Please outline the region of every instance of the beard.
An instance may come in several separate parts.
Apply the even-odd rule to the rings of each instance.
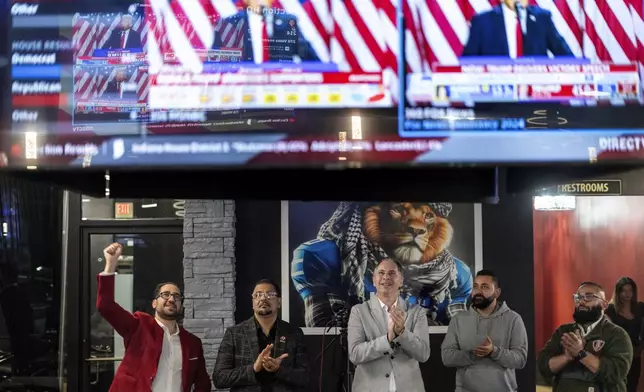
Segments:
[[[493,297],[485,297],[480,294],[478,294],[473,297],[472,298],[472,306],[478,309],[485,309],[489,307],[493,302],[496,299]]]
[[[272,314],[273,312],[269,304],[263,303],[258,307],[258,310],[256,311],[257,315],[262,316],[267,316]]]
[[[179,306],[174,305],[165,305],[159,309],[156,310],[156,314],[161,318],[167,320],[173,320],[171,321],[177,320],[180,316],[181,315]]]
[[[575,322],[582,325],[587,324],[591,324],[599,320],[602,316],[602,308],[599,306],[595,306],[587,309],[580,309],[578,306],[575,310],[573,314],[573,318]]]

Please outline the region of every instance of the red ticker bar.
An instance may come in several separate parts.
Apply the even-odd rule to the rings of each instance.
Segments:
[[[63,94],[55,94],[53,95],[50,94],[46,95],[17,95],[12,97],[12,104],[14,108],[28,108],[51,107],[57,107],[64,106],[67,102],[67,97]]]
[[[437,65],[434,66],[434,72],[441,73],[594,73],[637,72],[638,68],[636,63],[630,64],[510,64],[488,65],[457,65],[453,66]]]

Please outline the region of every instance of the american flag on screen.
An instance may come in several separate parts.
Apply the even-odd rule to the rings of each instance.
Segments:
[[[602,61],[618,63],[625,63],[644,60],[644,23],[642,17],[643,0],[531,0],[532,4],[551,11],[555,26],[576,56],[582,56],[594,61]],[[462,51],[468,37],[469,29],[468,22],[475,14],[486,11],[499,4],[500,0],[416,0],[416,10],[423,26],[423,42],[426,55],[430,62],[453,63]]]
[[[300,30],[322,61],[337,63],[342,70],[369,71],[385,71],[389,81],[395,84],[397,76],[398,35],[396,25],[396,14],[400,0],[275,0],[272,5],[296,16]],[[210,48],[214,41],[215,32],[219,33],[226,47],[241,47],[243,25],[226,21],[246,6],[242,0],[146,0],[144,7],[144,19],[135,14],[135,29],[140,33],[150,61],[150,73],[157,73],[164,61],[163,53],[173,52],[183,65],[197,72],[202,68],[196,49]],[[591,60],[624,63],[633,61],[644,62],[644,39],[643,0],[531,0],[532,3],[551,11],[555,25],[575,55],[587,57]],[[404,0],[403,11],[406,27],[406,67],[411,72],[428,71],[434,62],[455,63],[467,40],[469,32],[469,20],[477,13],[486,11],[499,4],[499,0]],[[76,16],[74,23],[74,42],[79,56],[88,55],[96,48],[100,48],[120,21],[120,14]]]
[[[275,0],[272,5],[296,16],[302,32],[322,61],[332,61],[344,70],[387,71],[390,82],[397,82],[398,36],[396,26],[396,14],[400,0]],[[624,63],[635,61],[644,62],[644,37],[643,0],[532,0],[532,3],[551,11],[555,25],[575,55],[585,57],[593,61]],[[499,4],[499,0],[403,0],[403,13],[405,17],[406,67],[410,72],[429,71],[433,62],[454,63],[462,51],[469,35],[469,20],[477,13],[486,11]],[[183,48],[183,63],[199,70],[198,57],[184,43],[202,29],[200,46],[209,47],[215,29],[225,29],[226,45],[239,47],[239,26],[227,25],[222,19],[236,14],[245,5],[242,1],[226,0],[147,0],[149,12],[164,22],[153,24],[160,38],[165,30],[178,33],[167,35],[169,48],[158,49]],[[174,17],[185,21],[183,28],[174,28],[179,24],[171,22]],[[207,18],[210,24],[202,23]]]
[[[101,49],[114,30],[118,28],[123,14],[118,13],[104,14],[75,14],[73,21],[73,35],[72,39],[76,57],[92,57],[95,49]],[[108,67],[74,66],[74,95],[76,99],[100,98],[104,93],[109,82],[113,82],[117,69],[113,66]],[[131,67],[129,74],[129,82],[138,84],[137,94],[139,101],[147,100],[149,88],[148,71],[138,67]],[[149,25],[140,15],[134,14],[132,29],[140,34],[144,50],[146,51]]]
[[[73,19],[72,28],[72,41],[76,57],[92,56],[95,49],[100,49],[119,25],[123,14],[119,13],[98,13],[94,14],[75,14]],[[133,24],[132,29],[140,34],[144,50],[146,49],[148,36],[149,22],[145,22],[141,15],[135,14],[133,17]]]
[[[74,73],[74,95],[76,100],[84,100],[101,98],[105,93],[108,87],[109,83],[113,82],[118,71],[124,69],[119,67],[109,66],[97,67],[81,66],[77,66]],[[137,95],[138,101],[145,101],[149,92],[148,73],[145,67],[131,67],[126,70],[127,77],[126,82],[132,83],[137,85]]]

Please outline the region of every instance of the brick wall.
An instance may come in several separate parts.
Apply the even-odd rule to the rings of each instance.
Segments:
[[[225,328],[234,325],[235,295],[235,205],[233,200],[187,200],[185,206],[184,229],[184,279],[185,311],[184,327],[202,339],[208,373],[212,372],[217,353]]]

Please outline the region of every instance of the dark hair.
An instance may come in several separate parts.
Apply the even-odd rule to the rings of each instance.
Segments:
[[[635,282],[632,278],[628,277],[621,277],[616,283],[615,285],[611,302],[617,311],[622,308],[622,306],[619,297],[625,286],[631,285],[633,292],[633,296],[630,302],[632,312],[635,312],[637,305],[637,286]]]
[[[585,286],[592,286],[598,289],[599,291],[604,292],[605,292],[604,287],[599,284],[595,282],[591,281],[584,281],[579,285],[577,290],[582,287]]]
[[[256,284],[252,287],[255,288],[261,284],[269,284],[273,286],[278,295],[278,297],[281,297],[281,291],[280,287],[274,280],[265,278],[266,279],[261,279],[255,283]]]
[[[402,264],[399,261],[388,258],[385,258],[381,260],[377,263],[376,270],[379,266],[379,265],[388,260],[392,262],[396,265],[397,268],[399,273],[402,274],[404,272]]]
[[[490,277],[497,288],[501,288],[500,287],[499,279],[498,279],[493,271],[488,269],[483,269],[479,271],[478,271],[476,275],[477,277],[480,276],[485,276]]]
[[[166,285],[173,285],[179,289],[179,285],[173,282],[167,281],[169,282],[158,283],[160,284],[156,285],[154,292],[153,299],[157,299],[159,296],[161,292],[162,287]]]

